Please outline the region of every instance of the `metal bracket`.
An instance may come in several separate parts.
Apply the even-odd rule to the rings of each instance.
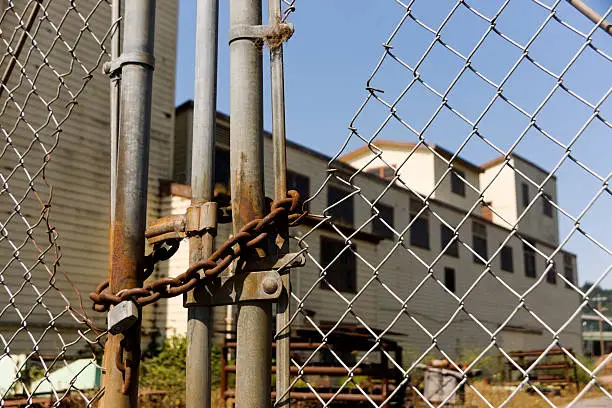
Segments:
[[[275,25],[237,25],[230,28],[229,35],[229,43],[239,39],[256,39],[265,40],[275,35],[277,29]],[[294,31],[294,25],[289,23],[279,23],[277,24],[289,28],[292,34]]]
[[[301,254],[292,253],[284,256],[277,261],[271,270],[225,274],[215,279],[205,280],[203,285],[187,293],[184,299],[184,306],[218,306],[242,303],[250,301],[275,300],[281,296],[283,287],[280,272],[291,268],[303,266],[306,258]]]
[[[198,234],[204,231],[215,231],[217,227],[217,220],[218,204],[215,202],[205,202],[207,203],[193,204],[187,208],[185,216],[185,232],[187,236]]]
[[[152,69],[153,71],[155,68],[155,57],[149,53],[135,52],[128,53],[124,53],[116,59],[109,62],[106,62],[103,66],[103,72],[110,76],[115,76],[122,69],[123,65],[130,64],[136,64],[143,65]]]
[[[166,216],[156,220],[149,224],[145,232],[145,236],[149,244],[154,244],[172,239],[182,239],[188,236],[196,235],[206,231],[216,231],[217,222],[218,204],[215,202],[207,202],[189,206],[185,214],[178,214]]]

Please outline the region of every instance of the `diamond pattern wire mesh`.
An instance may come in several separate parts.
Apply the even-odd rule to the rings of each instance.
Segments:
[[[366,96],[349,124],[349,136],[329,164],[326,180],[310,197],[311,212],[320,213],[316,226],[299,231],[295,243],[317,272],[308,276],[306,269],[294,272],[291,328],[312,340],[313,350],[292,350],[293,379],[290,393],[309,392],[316,396],[315,406],[328,406],[343,401],[361,401],[367,406],[394,406],[400,401],[429,407],[459,404],[464,397],[471,406],[525,406],[543,402],[544,406],[571,406],[589,393],[612,401],[610,387],[602,378],[612,354],[595,365],[582,360],[581,313],[593,314],[610,327],[610,319],[598,310],[592,294],[596,285],[609,285],[610,255],[609,231],[596,220],[610,211],[609,162],[596,161],[610,148],[610,68],[610,37],[564,1],[463,1],[439,3],[390,0],[383,7],[394,8],[398,20],[383,44],[383,51],[366,83]],[[551,394],[538,370],[555,354],[576,365],[577,375],[584,380],[579,391],[560,399]],[[433,394],[422,387],[423,373],[431,359],[445,359],[457,381]],[[567,246],[590,249],[582,257],[597,253],[604,266],[598,270],[583,271],[595,282],[592,288],[583,292],[578,283],[576,259]],[[393,386],[364,384],[366,369],[384,361],[398,381]],[[494,388],[472,376],[479,368],[499,385],[501,369],[514,371],[512,388]],[[321,364],[344,367],[343,376],[332,379],[312,375]],[[541,349],[534,358],[522,364],[511,352]],[[564,201],[557,199],[556,176],[572,178],[565,187]],[[462,157],[500,157],[487,165],[475,166]],[[359,352],[341,342],[356,342],[366,338],[368,346]],[[404,349],[395,355],[390,347],[397,341]],[[547,163],[548,171],[526,159]],[[612,14],[610,7],[602,17],[609,20]],[[380,238],[370,243],[374,230]]]
[[[0,207],[2,211],[0,222],[0,289],[3,293],[0,297],[0,370],[3,374],[0,386],[0,407],[17,402],[28,407],[39,401],[54,406],[91,406],[99,394],[84,383],[99,374],[101,344],[104,334],[87,318],[78,291],[61,266],[61,231],[56,230],[53,218],[56,196],[52,185],[66,175],[64,170],[75,147],[62,142],[62,135],[75,133],[71,120],[79,113],[79,104],[87,94],[87,87],[95,76],[101,76],[101,66],[109,57],[108,40],[114,31],[110,18],[111,3],[106,0],[71,1],[67,0],[14,1],[6,0],[0,2],[0,41],[2,45],[0,64],[0,125],[3,143],[0,159],[2,187],[0,191]],[[65,372],[60,381],[51,374],[61,369]],[[75,191],[72,200],[81,200]],[[108,96],[107,87],[101,95]]]

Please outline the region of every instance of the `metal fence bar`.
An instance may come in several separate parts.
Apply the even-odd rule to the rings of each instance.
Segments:
[[[263,92],[262,65],[262,54],[259,40],[246,36],[239,36],[230,40],[230,110],[232,121],[230,132],[230,151],[231,193],[234,233],[251,220],[264,216],[263,169],[262,96]],[[271,306],[269,302],[253,301],[239,304],[237,322],[237,351],[236,404],[237,408],[262,408],[270,405],[271,357]],[[262,18],[262,0],[230,0],[230,31],[261,24]],[[248,259],[244,269],[235,273],[243,273],[251,268],[253,259]]]
[[[218,0],[200,0],[197,4],[196,55],[194,103],[191,182],[192,190],[191,205],[203,205],[212,201],[213,196],[215,139],[217,66],[218,20]],[[212,316],[212,308],[204,306],[193,306],[188,308],[188,337],[186,369],[186,404],[188,408],[211,408],[211,343],[213,327]],[[190,265],[207,258],[212,254],[216,232],[208,228],[202,236],[196,235],[189,239],[190,251]]]
[[[612,24],[601,16],[600,14],[596,12],[592,9],[586,4],[580,0],[566,0],[586,17],[590,19],[593,23],[598,24],[603,30],[612,35]]]
[[[272,102],[272,132],[274,151],[275,200],[281,200],[285,198],[287,193],[287,179],[285,109],[284,86],[283,43],[275,47],[270,47],[271,96]],[[277,303],[276,326],[276,333],[275,337],[276,345],[276,406],[290,406],[289,396],[290,380],[290,316],[290,272],[288,268],[281,276],[283,287],[283,291]],[[281,0],[268,0],[269,25],[281,24],[282,19]],[[280,231],[286,243],[283,248],[288,251],[288,231]]]
[[[112,75],[110,79],[110,123],[111,145],[111,154],[110,209],[110,219],[112,224],[115,218],[117,179],[117,166],[118,128],[120,109],[119,99],[120,95],[120,77],[117,75]],[[112,5],[112,20],[114,25],[111,40],[111,60],[115,60],[120,57],[121,35],[120,15],[121,11],[121,0],[113,0]]]
[[[144,236],[146,220],[149,148],[151,124],[155,8],[156,0],[134,0],[125,3],[123,49],[121,65],[121,112],[118,153],[116,219],[111,227],[112,261],[109,275],[111,292],[115,293],[125,289],[141,287],[144,255]],[[105,348],[105,393],[103,403],[106,408],[136,407],[138,403],[138,371],[140,355],[140,324],[136,324],[123,334],[109,335]]]

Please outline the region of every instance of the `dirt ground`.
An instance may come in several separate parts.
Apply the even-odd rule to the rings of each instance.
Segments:
[[[512,408],[550,408],[551,405],[539,394],[525,390],[521,390],[505,407]],[[492,406],[497,407],[501,405],[511,394],[511,390],[489,385],[481,382],[473,385],[489,402]],[[577,394],[575,387],[571,387],[561,391],[560,395],[556,396],[550,395],[545,395],[554,405],[560,408],[565,406],[574,400]],[[604,397],[603,401],[608,401],[608,405],[602,405],[607,407],[612,407],[612,403],[602,391],[594,387],[587,392],[580,400],[584,404],[580,407],[590,408],[589,400],[596,401]],[[480,408],[489,407],[473,390],[466,390],[466,407]],[[612,391],[612,387],[605,385],[608,392]],[[593,405],[593,407],[599,407],[600,405]]]

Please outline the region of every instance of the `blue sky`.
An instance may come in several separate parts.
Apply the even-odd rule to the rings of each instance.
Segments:
[[[288,138],[329,155],[337,153],[349,134],[347,126],[366,96],[366,82],[383,53],[383,45],[404,14],[404,10],[396,0],[298,0],[296,13],[289,17],[297,31],[285,48],[287,119]],[[568,144],[594,111],[559,88],[537,116],[537,124],[562,144]],[[587,47],[564,76],[564,85],[591,103],[599,101],[612,86],[612,62]],[[584,40],[554,20],[549,22],[530,48],[530,57],[549,70],[558,75],[583,45]],[[176,105],[193,98],[195,15],[196,0],[180,0],[176,84]],[[504,96],[531,114],[556,84],[556,80],[525,59],[503,87]],[[601,181],[567,159],[558,169],[558,204],[575,217],[580,214],[602,186]],[[572,156],[604,178],[610,173],[611,129],[595,118],[572,147]],[[495,23],[498,30],[520,44],[525,44],[547,17],[548,12],[531,0],[512,0]],[[530,120],[505,102],[498,101],[477,126],[483,135],[502,150],[508,149]],[[476,70],[495,83],[499,83],[522,52],[495,33],[490,33],[471,60]],[[448,94],[449,105],[473,122],[495,93],[495,89],[467,71]],[[465,56],[470,52],[490,25],[461,5],[441,33],[441,39]],[[425,82],[442,93],[464,64],[457,56],[437,44],[418,67]],[[398,115],[416,129],[421,130],[440,103],[439,98],[417,82],[397,105]],[[456,151],[472,129],[450,111],[444,108],[424,134],[426,141]],[[581,281],[596,279],[612,262],[611,256],[577,232],[564,248],[578,254]],[[418,62],[434,36],[411,20],[404,24],[392,42],[394,53],[412,67]],[[607,248],[612,248],[611,196],[604,191],[581,221],[583,230]],[[517,147],[516,152],[546,169],[554,168],[564,152],[562,148],[532,128]],[[229,113],[228,1],[220,1],[220,29],[218,110]],[[393,60],[387,59],[370,85],[383,90],[382,98],[392,102],[413,78],[412,73]],[[419,1],[414,3],[413,14],[426,25],[436,30],[456,1]],[[360,134],[369,139],[386,117],[389,111],[377,103],[368,105],[355,122]],[[499,155],[482,140],[474,138],[462,149],[461,156],[475,163],[482,163]],[[557,8],[558,17],[587,33],[593,25],[563,1]],[[393,119],[377,138],[416,141],[413,134]],[[504,2],[497,0],[470,0],[468,4],[488,17],[492,17]],[[593,35],[593,45],[612,56],[612,41],[601,29]],[[600,116],[612,121],[612,97],[608,97],[599,108]],[[612,4],[611,0],[590,0],[588,4],[603,15]],[[265,74],[265,128],[270,124],[268,78]],[[570,232],[571,222],[560,215],[560,230],[562,239]],[[611,273],[603,282],[603,286],[612,287]],[[554,0],[540,0],[547,5],[554,4]],[[361,145],[352,141],[350,147]]]

